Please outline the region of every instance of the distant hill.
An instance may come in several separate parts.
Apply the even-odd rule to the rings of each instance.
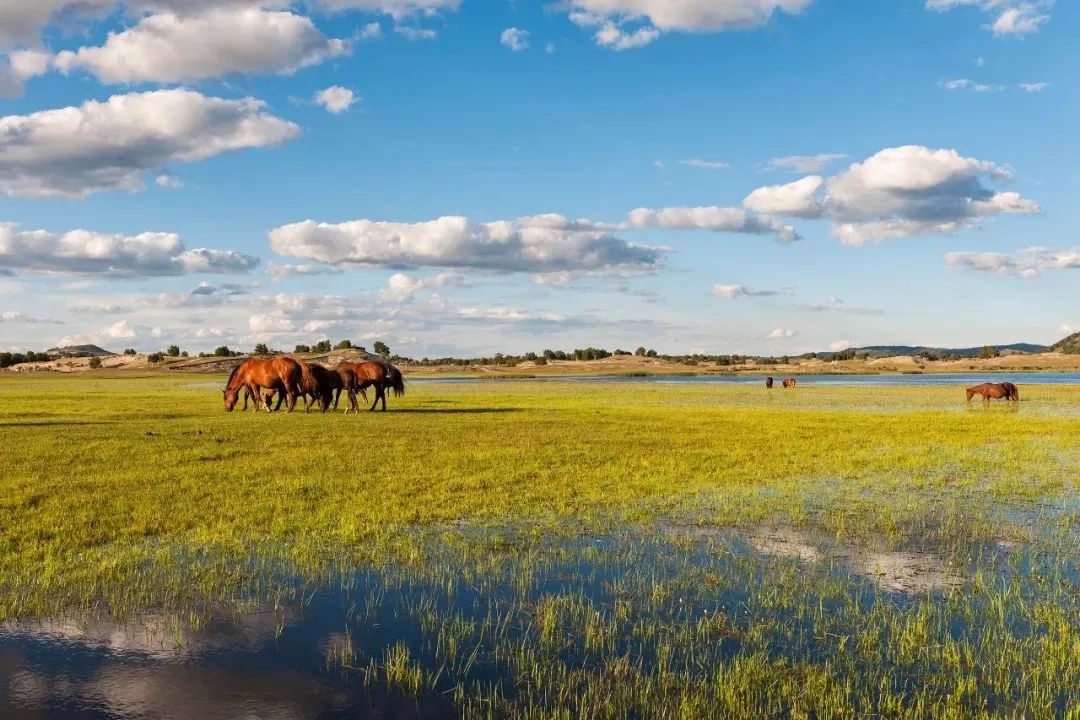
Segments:
[[[1050,349],[1053,351],[1070,354],[1080,354],[1080,332],[1071,335],[1054,344]]]
[[[930,347],[893,345],[895,346],[868,346],[856,348],[856,352],[866,352],[875,357],[885,357],[915,355],[926,352],[941,356],[946,355],[961,357],[980,357],[982,347],[966,348],[936,348]],[[1047,346],[1028,343],[1015,343],[1004,345],[993,345],[1003,354],[1010,352],[1036,353],[1048,350]],[[1076,336],[1072,336],[1076,339],[1077,348],[1075,352],[1080,353],[1080,333]]]
[[[68,346],[52,348],[44,352],[49,355],[66,355],[80,357],[87,357],[91,356],[104,357],[111,357],[117,354],[101,348],[95,345],[73,345]]]

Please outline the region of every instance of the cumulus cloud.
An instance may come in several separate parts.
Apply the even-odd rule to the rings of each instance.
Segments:
[[[52,22],[60,24],[68,24],[84,17],[91,17],[103,14],[115,7],[117,0],[6,0],[0,3],[0,50],[19,46],[36,44],[39,39],[42,28]]]
[[[449,216],[425,222],[411,223],[383,222],[363,219],[339,224],[318,223],[310,220],[280,227],[270,231],[270,246],[279,255],[338,265],[372,265],[401,268],[426,266],[471,268],[501,271],[552,272],[567,270],[607,270],[625,268],[652,268],[659,265],[664,249],[628,243],[603,230],[572,230],[507,222],[475,223],[463,217]]]
[[[91,344],[106,345],[113,341],[132,340],[140,335],[138,329],[127,320],[123,320],[90,332],[70,335],[61,338],[57,344],[61,347],[65,346]],[[147,333],[144,328],[142,334]]]
[[[664,208],[657,210],[646,208],[640,208],[632,211],[629,215],[629,225],[638,228],[659,227],[667,229],[680,230],[695,229],[758,235],[772,235],[777,242],[787,244],[797,241],[801,238],[794,228],[772,217],[754,215],[741,208],[711,206],[707,207]]]
[[[269,275],[277,277],[311,276],[318,275],[338,274],[342,272],[341,269],[330,265],[310,264],[298,264],[300,265],[289,264],[267,263],[266,270]]]
[[[830,343],[830,349],[834,352],[841,352],[853,348],[855,343],[849,340],[838,340]]]
[[[846,244],[859,245],[867,242],[927,234],[947,233],[978,225],[983,218],[1005,213],[1016,214],[1033,214],[1041,211],[1038,204],[1013,192],[994,192],[986,184],[1011,180],[1011,173],[1007,168],[989,161],[965,157],[951,149],[933,150],[919,145],[884,149],[862,162],[853,164],[845,171],[829,180],[823,206],[826,215],[839,223],[832,232]]]
[[[105,83],[180,82],[214,78],[240,73],[288,73],[349,52],[349,42],[326,38],[309,18],[286,11],[273,11],[255,7],[233,7],[225,6],[191,16],[166,12],[145,16],[134,27],[110,35],[102,46],[60,52],[53,63],[63,73],[84,68]]]
[[[501,34],[500,39],[501,44],[509,49],[513,52],[520,52],[530,48],[530,32],[514,27],[505,29]]]
[[[1027,93],[1039,93],[1050,87],[1050,83],[1046,82],[1034,82],[1032,83],[1020,83],[1018,86],[1021,90]]]
[[[376,12],[385,14],[397,19],[415,15],[429,16],[444,10],[455,11],[459,8],[461,0],[312,0],[312,4],[323,9],[333,11],[356,10],[367,12]]]
[[[782,328],[776,328],[769,333],[766,338],[771,340],[786,339],[793,337],[798,333],[794,330]]]
[[[355,103],[357,98],[352,90],[339,86],[332,86],[316,93],[314,100],[317,104],[323,106],[329,113],[338,114],[345,112]]]
[[[100,191],[117,189],[134,190],[142,188],[144,174],[177,162],[194,162],[233,150],[277,145],[300,135],[298,126],[267,113],[264,104],[254,99],[230,100],[206,96],[189,90],[175,89],[113,96],[104,102],[89,101],[80,106],[0,117],[0,193],[28,197],[77,197]]]
[[[739,284],[718,284],[713,286],[711,293],[714,296],[729,300],[744,297],[757,297],[774,296],[782,294],[780,290],[755,289]]]
[[[822,207],[817,195],[825,180],[819,175],[812,175],[787,184],[760,187],[749,194],[743,201],[744,207],[758,213],[768,215],[780,215],[805,218],[817,218],[821,216]]]
[[[813,0],[570,0],[571,19],[581,25],[643,21],[661,31],[710,32],[757,27],[766,24],[776,12],[798,13],[812,4]]]
[[[412,277],[402,273],[397,273],[388,278],[386,289],[379,293],[380,299],[384,301],[397,302],[403,302],[409,300],[419,292],[428,289],[445,287],[451,285],[464,285],[464,278],[454,273],[444,273],[434,276],[422,278]]]
[[[654,28],[644,27],[631,31],[626,31],[613,23],[604,23],[594,35],[594,39],[598,45],[620,51],[643,47],[655,41],[661,33]]]
[[[244,273],[258,266],[257,258],[233,251],[201,249],[186,250],[178,235],[170,233],[147,233],[131,236],[76,230],[60,234],[39,230],[19,231],[17,224],[0,224],[0,268],[21,272],[90,275],[106,277],[144,277],[178,275],[190,273]]]
[[[159,187],[167,189],[178,189],[183,187],[183,183],[179,178],[172,174],[167,172],[159,175],[155,178],[155,184]]]
[[[23,93],[25,80],[47,73],[51,58],[48,53],[37,50],[20,50],[11,53],[5,57],[0,54],[0,97],[6,97],[10,98],[19,96]]]
[[[806,174],[814,174],[819,173],[832,163],[838,160],[846,158],[847,154],[827,153],[822,153],[815,155],[794,155],[775,158],[770,160],[769,164],[770,168],[789,170]]]
[[[1047,271],[1073,269],[1080,269],[1080,250],[1052,250],[1041,247],[1030,247],[1013,254],[997,252],[979,252],[957,251],[946,253],[943,258],[950,267],[981,273],[1009,275],[1025,278],[1037,277]]]

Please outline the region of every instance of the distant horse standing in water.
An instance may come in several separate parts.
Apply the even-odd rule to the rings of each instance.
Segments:
[[[991,399],[1002,399],[1019,402],[1020,398],[1018,389],[1016,385],[1010,382],[1002,383],[984,383],[980,385],[969,388],[966,391],[967,401],[971,401],[974,396],[978,395],[982,396],[984,403],[989,403]]]
[[[765,382],[765,386],[768,390],[769,389],[773,388],[774,384],[774,378],[770,376],[766,378]]]
[[[354,411],[359,412],[359,407],[356,401],[356,392],[366,396],[364,390],[368,387],[374,387],[376,395],[369,411],[374,411],[381,400],[382,411],[386,412],[386,392],[391,389],[398,398],[406,393],[402,373],[395,367],[386,362],[366,361],[358,363],[343,362],[338,365],[337,371],[341,378],[343,388],[348,394],[350,405],[346,412]]]
[[[797,382],[796,378],[788,378],[783,380],[783,387],[786,388],[792,389],[796,388]]]
[[[301,365],[290,357],[277,357],[269,359],[249,359],[237,366],[230,375],[223,393],[226,410],[231,412],[235,407],[242,389],[246,388],[255,401],[255,409],[258,410],[261,405],[269,411],[268,404],[264,402],[262,390],[275,390],[279,397],[279,406],[282,399],[288,399],[287,411],[291,412],[295,406],[296,399],[300,393],[299,387],[302,379]]]

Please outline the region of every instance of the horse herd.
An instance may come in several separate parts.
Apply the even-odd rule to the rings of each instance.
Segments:
[[[357,363],[344,361],[332,370],[319,364],[302,362],[289,357],[255,358],[244,361],[233,370],[223,391],[225,410],[232,412],[242,395],[246,411],[249,399],[253,401],[255,411],[262,409],[270,411],[275,394],[278,400],[273,410],[279,410],[285,401],[288,413],[293,410],[298,398],[303,397],[307,412],[316,401],[323,413],[332,407],[336,410],[342,391],[347,393],[349,404],[345,414],[351,411],[360,412],[355,395],[360,394],[367,401],[366,388],[374,388],[375,398],[369,410],[373,412],[381,400],[382,410],[386,412],[386,393],[391,390],[397,397],[405,394],[404,378],[397,368],[385,361],[367,360]]]
[[[965,389],[969,403],[976,394],[983,398],[984,403],[989,403],[991,399],[1002,399],[1019,402],[1020,398],[1017,386],[1009,381],[1000,383],[985,383]],[[782,380],[783,387],[793,389],[797,386],[797,381],[794,377]],[[774,387],[774,378],[770,376],[765,379],[765,386],[770,389]]]

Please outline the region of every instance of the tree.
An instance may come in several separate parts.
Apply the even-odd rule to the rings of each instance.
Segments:
[[[350,340],[346,339],[342,340],[334,346],[334,350],[340,350],[351,349],[353,346]]]
[[[301,344],[296,344],[294,351],[296,353],[311,353],[311,347],[307,345]]]
[[[220,346],[214,350],[214,356],[223,357],[228,357],[232,356],[232,351],[226,346]]]
[[[253,354],[258,355],[270,355],[270,350],[265,343],[259,343],[255,345],[253,350]]]
[[[997,347],[991,346],[985,346],[981,348],[980,354],[980,358],[985,359],[996,358],[1000,356],[1000,352]]]
[[[180,353],[180,357],[185,358],[189,357],[189,353],[187,351],[183,351]]]
[[[181,352],[179,347],[174,344],[168,347],[165,351],[165,354],[171,357],[179,357]]]
[[[92,356],[89,361],[89,367],[92,369],[97,369],[102,366],[102,362],[100,356]]]
[[[650,358],[654,358],[658,357],[658,355],[657,351],[653,349],[649,349],[645,354],[645,356]]]
[[[373,346],[374,352],[379,355],[383,357],[384,359],[388,359],[391,353],[390,348],[384,343],[380,340],[375,342]]]
[[[155,352],[148,356],[148,360],[152,363],[156,364],[161,362],[164,357],[163,353],[159,352]]]
[[[123,355],[128,356],[133,356],[137,354],[136,350],[132,348],[128,348],[123,350]]]
[[[331,351],[331,342],[327,339],[318,342],[312,346],[312,352],[319,353],[326,353]]]
[[[645,347],[640,346],[635,350],[634,355],[639,357],[643,357],[647,355],[647,351]]]

